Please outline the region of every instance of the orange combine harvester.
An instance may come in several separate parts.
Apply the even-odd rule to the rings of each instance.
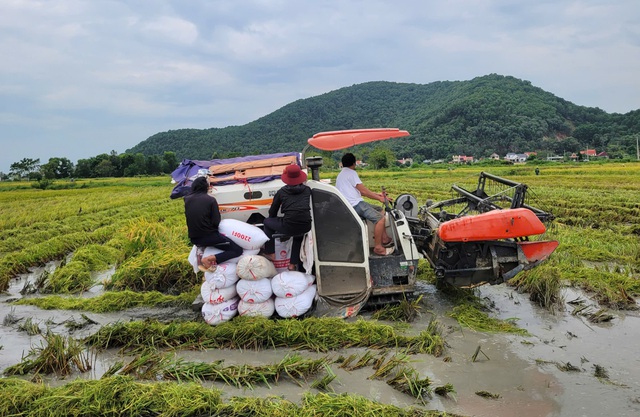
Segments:
[[[260,227],[268,213],[274,194],[284,185],[279,176],[286,165],[297,164],[311,173],[307,184],[311,189],[312,228],[308,236],[313,243],[308,255],[310,264],[305,267],[316,278],[317,294],[311,315],[348,317],[357,313],[363,306],[395,302],[406,298],[417,291],[416,282],[417,265],[420,258],[425,258],[434,269],[438,282],[463,287],[502,283],[546,260],[558,245],[557,241],[539,239],[546,229],[544,223],[554,219],[551,214],[527,204],[527,186],[483,172],[479,174],[476,190],[467,190],[456,185],[451,186],[457,197],[439,202],[428,201],[421,206],[412,194],[400,194],[393,204],[385,203],[387,234],[393,238],[391,255],[378,257],[373,251],[373,224],[362,220],[341,193],[326,180],[320,180],[321,156],[304,157],[310,148],[334,151],[376,141],[409,136],[409,132],[392,128],[335,131],[319,133],[308,139],[308,146],[300,153],[295,152],[204,161],[184,160],[172,176],[176,184],[171,198],[180,197],[188,188],[191,179],[202,169],[208,171],[223,218],[234,218]]]

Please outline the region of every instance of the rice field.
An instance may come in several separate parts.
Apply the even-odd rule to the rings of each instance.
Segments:
[[[453,395],[456,389],[448,383],[435,388],[426,376],[417,374],[406,358],[414,354],[446,355],[446,338],[435,321],[419,333],[404,332],[422,308],[418,302],[401,304],[399,310],[381,310],[373,321],[320,319],[248,321],[238,318],[219,326],[209,326],[200,321],[134,321],[103,326],[97,333],[82,339],[55,336],[44,332],[44,345],[34,348],[31,357],[9,369],[10,374],[0,379],[0,414],[43,415],[37,408],[52,400],[50,407],[69,407],[79,414],[138,415],[292,415],[446,415],[423,407],[431,395]],[[168,199],[172,187],[169,177],[59,181],[46,191],[26,183],[0,182],[0,291],[6,291],[14,277],[55,261],[56,270],[24,288],[14,305],[30,305],[45,310],[75,310],[98,313],[115,312],[133,308],[187,308],[198,293],[201,281],[187,260],[190,249],[181,200]],[[635,300],[640,296],[640,163],[541,165],[540,175],[535,175],[535,165],[489,167],[483,170],[529,185],[529,204],[554,213],[556,218],[545,237],[559,240],[560,246],[545,264],[520,274],[508,284],[516,290],[530,294],[531,301],[551,310],[559,303],[559,289],[568,285],[585,291],[604,308],[621,310],[638,308]],[[241,386],[275,382],[282,378],[322,378],[314,382],[316,389],[327,390],[333,379],[330,364],[355,365],[371,366],[373,375],[399,391],[423,401],[419,409],[405,409],[376,403],[356,396],[308,393],[299,405],[275,398],[221,400],[219,392],[201,387],[201,381],[215,378]],[[450,198],[453,183],[474,190],[480,168],[467,166],[359,172],[366,186],[375,191],[384,185],[392,198],[406,192],[415,195],[420,203]],[[286,362],[258,368],[180,362],[163,356],[161,352],[179,349],[274,349],[282,346],[325,354],[340,349],[358,348],[369,349],[364,356],[337,359],[326,357],[313,361],[289,356]],[[55,388],[39,385],[36,369],[69,374],[70,369],[86,368],[91,358],[79,346],[100,350],[114,348],[138,356],[137,361],[115,367],[99,381],[74,381]],[[462,326],[485,332],[528,333],[511,322],[496,320],[471,290],[451,295],[453,306],[448,313]],[[102,283],[105,291],[96,297],[81,296],[95,284],[100,273],[113,268],[110,279]],[[98,410],[81,397],[69,403],[79,392],[100,397],[111,408]],[[23,324],[25,330],[38,335],[40,328],[31,322]],[[117,414],[123,406],[117,401],[128,402],[131,414]],[[321,177],[334,179],[338,172],[321,172]],[[9,404],[1,396],[11,396],[21,394]],[[422,279],[434,279],[427,269],[421,275]],[[29,374],[32,382],[12,377]],[[116,397],[117,392],[129,392],[128,398]],[[155,400],[140,401],[153,393]],[[188,400],[192,396],[199,399],[197,404]],[[164,381],[151,385],[148,379]],[[396,324],[382,324],[378,319]]]

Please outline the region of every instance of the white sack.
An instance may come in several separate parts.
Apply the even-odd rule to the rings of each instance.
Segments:
[[[301,294],[311,285],[316,281],[314,276],[297,271],[284,271],[274,276],[271,281],[272,289],[275,296],[285,298],[297,296]]]
[[[292,250],[293,238],[283,241],[279,237],[274,240],[274,259],[273,263],[277,273],[288,270],[288,267],[290,263],[291,251]]]
[[[202,307],[202,317],[206,323],[213,325],[228,321],[237,315],[238,310],[237,309],[240,299],[236,297],[228,301],[218,304],[204,303]]]
[[[204,281],[201,286],[201,295],[205,303],[215,304],[219,304],[223,302],[228,301],[232,299],[237,296],[236,286],[235,285],[225,288],[216,288],[212,283],[208,281]]]
[[[239,277],[248,280],[258,280],[264,278],[272,278],[277,272],[272,262],[265,257],[258,255],[248,255],[239,257],[236,272]]]
[[[242,255],[257,255],[260,251],[260,249],[243,249]]]
[[[258,316],[271,317],[274,313],[275,310],[274,299],[270,298],[263,302],[255,303],[245,302],[244,300],[240,300],[238,307],[238,312],[240,316]]]
[[[316,285],[311,285],[301,294],[297,296],[288,298],[278,297],[275,298],[275,309],[279,316],[285,318],[298,317],[306,313],[311,307],[316,294]]]
[[[314,243],[313,234],[310,232],[305,235],[305,236],[301,245],[300,256],[301,261],[304,269],[306,273],[311,273],[314,262]]]
[[[269,239],[262,229],[254,225],[235,219],[226,218],[221,220],[218,228],[219,232],[236,243],[244,249],[260,249]]]
[[[263,278],[255,281],[242,279],[237,282],[236,287],[236,291],[241,300],[251,303],[256,303],[263,302],[270,298],[273,294],[269,278]]]
[[[235,263],[229,262],[223,262],[225,263],[218,264],[216,270],[213,272],[205,272],[204,276],[207,282],[215,288],[227,288],[231,286],[235,286],[236,283],[239,279],[236,272],[237,266]]]

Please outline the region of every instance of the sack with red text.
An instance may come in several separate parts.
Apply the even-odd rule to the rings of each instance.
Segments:
[[[297,296],[287,298],[281,297],[275,297],[275,309],[280,317],[285,318],[299,317],[309,311],[313,304],[316,294],[316,285],[311,285],[301,294]]]
[[[274,276],[271,281],[273,293],[278,297],[282,297],[287,298],[296,296],[301,294],[311,286],[315,281],[315,276],[296,271],[283,271]]]
[[[229,300],[218,304],[204,303],[201,310],[204,321],[210,325],[214,325],[231,320],[238,312],[237,308],[240,300],[236,297]]]
[[[235,284],[225,288],[218,288],[213,284],[209,281],[204,281],[201,286],[201,295],[205,303],[218,304],[230,300],[238,295]]]
[[[274,240],[274,246],[275,250],[273,263],[276,269],[276,272],[280,272],[287,271],[290,261],[293,238],[290,238],[283,242],[279,237]]]
[[[204,276],[206,281],[210,283],[214,288],[227,288],[231,286],[234,286],[239,279],[236,272],[237,267],[237,263],[227,262],[223,262],[225,263],[218,264],[214,272],[205,272]]]
[[[228,219],[222,219],[218,228],[219,232],[244,249],[251,250],[260,249],[269,239],[262,229],[254,225],[246,223],[236,219],[226,218]]]

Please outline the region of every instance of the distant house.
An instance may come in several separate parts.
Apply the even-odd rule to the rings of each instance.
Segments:
[[[537,152],[527,152],[523,153],[527,156],[527,158],[531,156],[537,156]]]
[[[609,159],[609,157],[607,153],[603,151],[603,152],[598,153],[596,156],[596,157],[605,159]]]
[[[474,158],[471,156],[459,155],[455,155],[451,158],[453,163],[466,164],[473,163]]]
[[[411,158],[403,158],[399,160],[397,160],[397,162],[398,164],[403,165],[412,165],[413,163],[413,159]]]
[[[588,150],[578,152],[582,155],[586,155],[588,157],[596,157],[597,155],[597,153],[595,149],[586,149]]]
[[[361,160],[356,160],[356,167],[365,167],[369,165],[365,163]]]
[[[513,163],[525,163],[528,157],[526,154],[522,154],[512,153],[510,152],[505,155],[504,159]]]
[[[564,157],[562,156],[552,155],[554,156],[547,156],[546,160],[549,161],[563,161],[564,159]]]
[[[493,160],[500,160],[500,156],[496,153],[495,152],[491,154],[489,158]]]
[[[573,161],[577,161],[578,159],[578,155],[576,153],[572,153],[570,157],[568,158]]]

